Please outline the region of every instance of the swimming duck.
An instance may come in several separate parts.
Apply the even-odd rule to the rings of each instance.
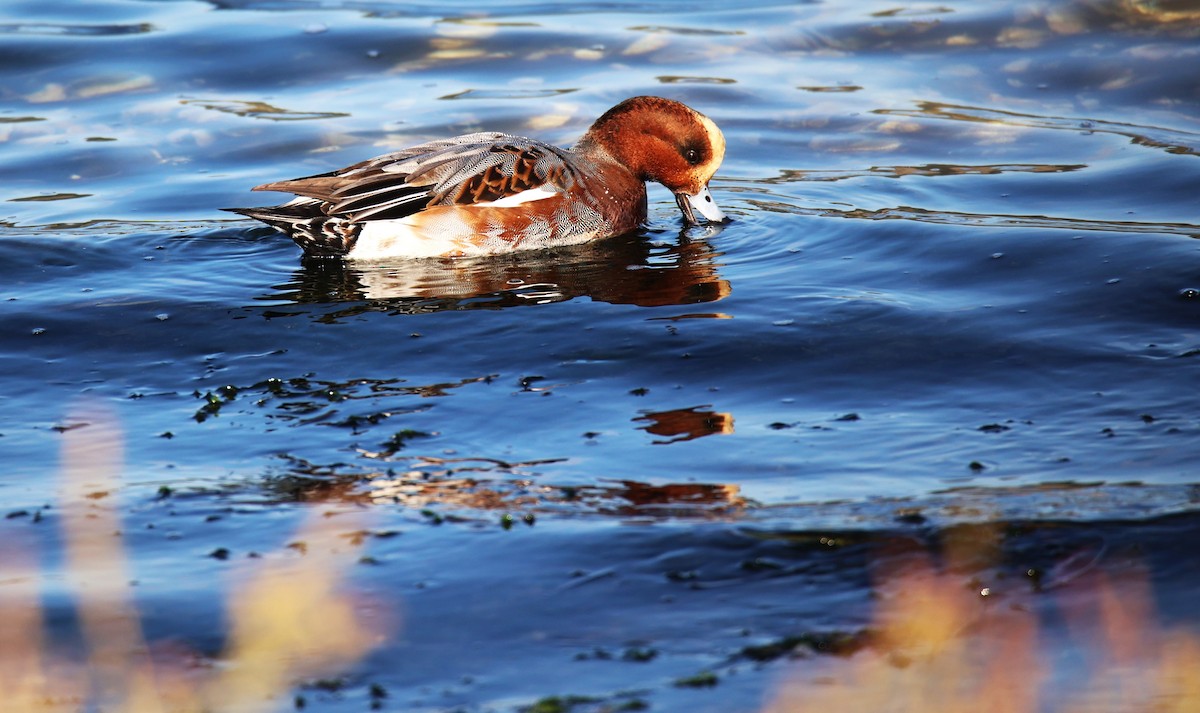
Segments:
[[[252,190],[290,192],[298,197],[279,206],[230,210],[265,222],[291,237],[309,255],[369,260],[397,257],[471,256],[580,243],[633,231],[647,220],[646,181],[656,181],[671,190],[687,224],[697,223],[696,214],[713,223],[726,220],[708,190],[708,183],[723,160],[725,145],[723,134],[709,118],[679,102],[658,97],[642,96],[624,100],[598,118],[571,150],[528,138],[492,132],[475,133],[431,142],[387,154],[328,173],[259,185]]]

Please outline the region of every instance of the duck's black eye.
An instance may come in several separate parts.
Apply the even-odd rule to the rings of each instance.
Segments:
[[[704,141],[691,138],[678,144],[678,149],[680,156],[684,158],[687,163],[692,166],[698,166],[711,158],[711,151]]]

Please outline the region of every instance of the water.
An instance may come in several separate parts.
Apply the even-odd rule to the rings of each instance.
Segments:
[[[1200,427],[1195,408],[1200,345],[1200,113],[1197,11],[1191,3],[752,3],[710,11],[682,3],[433,3],[262,1],[16,2],[0,10],[0,375],[3,537],[28,538],[46,552],[48,589],[58,580],[53,527],[63,435],[111,421],[122,430],[124,467],[112,489],[121,509],[148,636],[179,639],[210,657],[221,648],[219,595],[240,577],[231,563],[284,545],[305,510],[365,515],[378,533],[354,552],[380,565],[356,568],[355,583],[383,607],[405,611],[397,633],[332,692],[302,688],[315,710],[363,710],[370,683],[386,687],[388,710],[512,710],[551,695],[595,696],[586,711],[642,700],[657,710],[759,710],[797,663],[747,664],[740,647],[803,632],[861,630],[870,616],[872,547],[897,539],[934,547],[953,527],[982,522],[1026,523],[1006,536],[1001,573],[1048,567],[1101,541],[1100,562],[1135,545],[1146,554],[1162,618],[1194,625],[1195,572],[1177,565],[1195,528]],[[304,261],[288,239],[217,209],[258,203],[250,185],[328,170],[421,141],[477,130],[509,131],[568,145],[606,108],[637,93],[671,96],[702,110],[723,128],[730,148],[711,190],[732,224],[682,230],[671,195],[655,187],[645,233],[573,248],[487,259],[356,266]],[[713,689],[671,685],[704,669],[722,674]],[[831,533],[850,545],[830,549],[803,544]]]

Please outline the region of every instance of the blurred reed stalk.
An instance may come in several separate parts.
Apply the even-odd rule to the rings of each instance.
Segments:
[[[93,411],[76,420],[88,424],[65,431],[62,461],[61,525],[65,542],[66,578],[73,592],[85,651],[76,657],[49,649],[40,597],[41,572],[34,561],[35,553],[0,550],[5,575],[0,588],[0,706],[7,713],[44,713],[60,710],[117,713],[254,713],[292,705],[283,697],[300,680],[333,672],[353,664],[381,641],[363,622],[352,599],[338,591],[349,556],[341,552],[330,519],[313,515],[296,536],[307,545],[304,556],[257,559],[228,603],[229,636],[226,650],[215,665],[197,666],[195,660],[146,644],[133,594],[131,569],[120,534],[121,522],[116,510],[123,442],[111,414]]]
[[[991,531],[997,536],[947,542],[940,567],[927,554],[892,558],[875,589],[879,596],[873,644],[847,659],[806,660],[821,669],[817,677],[796,675],[783,686],[762,713],[829,713],[833,711],[868,711],[875,713],[1036,713],[1059,710],[1065,713],[1200,713],[1200,638],[1193,630],[1165,628],[1157,621],[1147,571],[1136,565],[1123,566],[1119,576],[1094,567],[1080,574],[1061,591],[1030,596],[1053,596],[1052,605],[1065,620],[1070,642],[1049,642],[1039,624],[1038,608],[1018,595],[998,597],[976,581],[966,582],[963,572],[980,572],[980,564],[998,559],[998,526]],[[1073,643],[1081,652],[1063,673],[1062,645]]]

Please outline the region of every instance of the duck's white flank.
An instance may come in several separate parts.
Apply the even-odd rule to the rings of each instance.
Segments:
[[[428,237],[414,225],[410,216],[402,219],[371,221],[364,222],[357,240],[347,256],[352,259],[375,260],[401,255],[417,258],[441,256],[447,252],[449,246],[443,241],[435,240]]]
[[[434,221],[430,221],[429,216],[420,214],[392,220],[364,221],[356,244],[347,257],[360,260],[376,260],[403,255],[409,257],[435,257],[449,255],[483,254],[487,251],[468,244],[456,245],[445,240],[444,236],[470,234],[470,229],[459,216],[450,211],[438,211],[442,214]],[[560,194],[552,185],[544,185],[493,201],[473,204],[478,207],[510,208],[556,196]],[[416,220],[420,215],[420,226]]]

